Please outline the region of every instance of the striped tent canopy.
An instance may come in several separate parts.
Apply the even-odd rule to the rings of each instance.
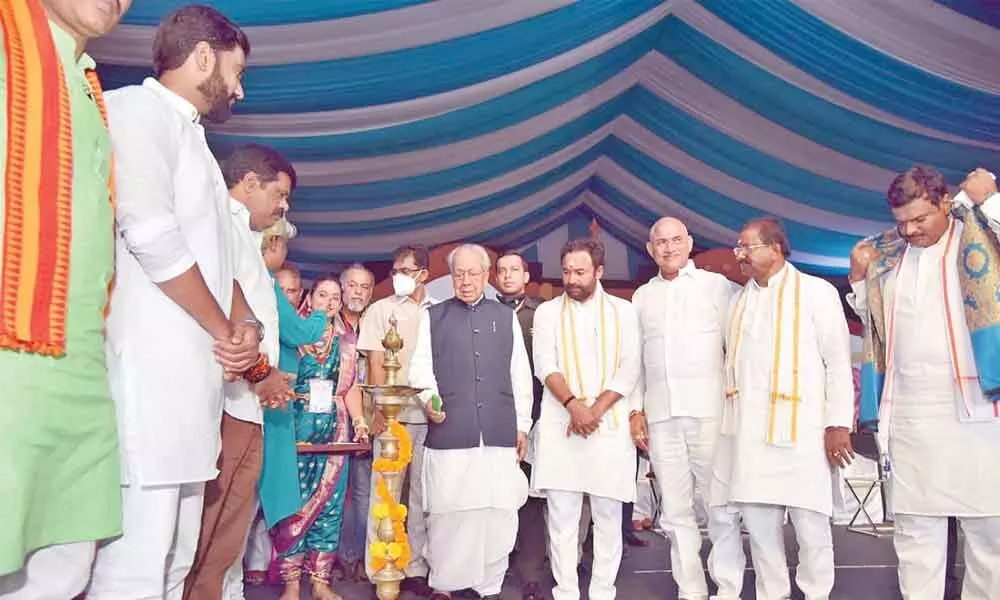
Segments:
[[[293,159],[300,181],[290,217],[301,228],[290,257],[308,272],[355,260],[382,261],[402,242],[437,245],[454,240],[476,241],[497,248],[521,248],[552,273],[561,241],[600,230],[615,257],[608,276],[630,280],[649,262],[643,249],[649,226],[659,215],[673,215],[687,222],[700,248],[732,247],[742,222],[765,212],[784,218],[798,265],[811,272],[834,276],[846,273],[848,252],[858,238],[891,226],[883,195],[894,175],[917,162],[935,165],[956,185],[974,166],[1000,167],[1000,13],[993,3],[964,0],[435,0],[219,0],[211,3],[247,29],[253,48],[244,99],[231,121],[211,129],[211,145],[221,155],[242,142],[268,143]],[[156,23],[182,0],[137,0],[118,31],[90,47],[108,88],[140,82],[148,73]]]

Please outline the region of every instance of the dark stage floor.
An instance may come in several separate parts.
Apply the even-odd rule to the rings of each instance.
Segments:
[[[843,527],[834,527],[834,537],[837,577],[831,600],[893,600],[900,597],[896,580],[895,560],[890,537],[876,538],[846,531]],[[675,600],[678,592],[669,573],[667,541],[656,534],[645,532],[642,536],[651,543],[647,548],[630,549],[623,562],[618,580],[618,599],[623,600]],[[338,583],[334,588],[347,600],[366,600],[375,598],[370,585]],[[273,600],[279,598],[278,588],[258,587],[246,589],[246,600]],[[520,583],[515,573],[509,573],[502,595],[503,600],[520,600]],[[754,577],[748,561],[743,596],[744,600],[754,600]],[[790,529],[786,533],[790,568],[796,564],[797,547]],[[801,599],[802,595],[796,592],[792,598]],[[415,597],[403,595],[405,600],[410,600]]]

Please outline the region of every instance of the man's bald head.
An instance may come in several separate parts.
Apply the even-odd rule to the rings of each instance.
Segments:
[[[673,279],[677,274],[688,262],[693,246],[693,241],[684,223],[678,219],[671,217],[663,217],[656,221],[650,229],[647,251],[659,267],[661,275],[668,279]]]
[[[652,243],[658,235],[662,237],[688,236],[689,234],[685,224],[681,221],[673,217],[662,217],[654,223],[649,232],[649,242]]]

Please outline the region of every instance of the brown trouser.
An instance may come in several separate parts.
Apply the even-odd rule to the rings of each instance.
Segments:
[[[221,430],[222,448],[219,463],[220,473],[216,479],[206,484],[204,508],[197,552],[190,572],[185,583],[184,600],[219,600],[222,596],[225,574],[240,555],[245,544],[257,504],[257,483],[262,464],[262,425],[238,420],[224,413]]]

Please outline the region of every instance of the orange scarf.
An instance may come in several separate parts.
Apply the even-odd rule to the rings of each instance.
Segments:
[[[3,0],[0,4],[0,26],[3,32],[6,61],[6,116],[8,127],[6,146],[6,178],[3,197],[4,225],[0,279],[0,349],[25,351],[50,356],[62,356],[65,352],[72,221],[73,167],[72,125],[69,94],[63,69],[45,12],[36,0]],[[102,93],[96,73],[87,71],[87,78],[101,113],[107,123]],[[109,179],[110,198],[113,202],[113,182]]]

